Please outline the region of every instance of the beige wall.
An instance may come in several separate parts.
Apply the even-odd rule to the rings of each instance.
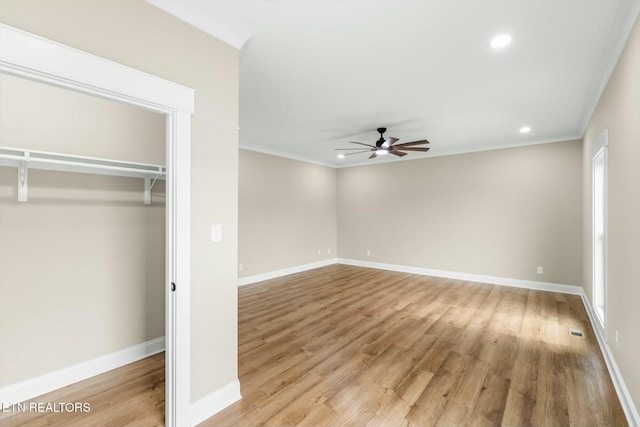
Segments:
[[[375,165],[339,169],[338,174],[338,244],[340,257],[369,261],[510,278],[579,285],[581,281],[581,146],[579,141],[573,141]],[[544,266],[544,275],[536,275],[536,266]]]
[[[29,202],[17,202],[17,168],[0,167],[0,357],[0,387],[8,385],[164,336],[164,182],[154,185],[155,201],[150,207],[142,203],[143,180],[135,179],[31,170],[28,179]],[[164,164],[165,127],[164,116],[124,105],[10,76],[0,74],[0,142],[5,146],[151,163]]]
[[[591,199],[591,148],[601,130],[608,127],[609,135],[608,164],[608,272],[607,276],[608,290],[606,296],[608,307],[608,316],[607,332],[609,344],[636,407],[640,409],[640,372],[638,368],[640,357],[640,311],[637,306],[640,301],[640,23],[637,22],[584,134],[583,188],[583,267],[584,286],[588,297],[592,300]],[[615,331],[619,331],[619,347],[614,343]]]
[[[192,233],[191,378],[192,400],[196,400],[237,379],[237,201],[238,157],[237,136],[238,114],[238,51],[141,0],[116,1],[106,0],[79,1],[67,0],[42,0],[20,1],[3,0],[0,4],[0,20],[5,23],[48,38],[176,82],[195,89],[196,105],[192,125]],[[214,244],[210,240],[211,224],[222,224],[224,241]]]
[[[336,169],[246,150],[240,150],[239,213],[239,263],[244,264],[239,276],[244,277],[324,260],[336,257]]]
[[[0,73],[0,145],[4,146],[85,156],[119,159],[136,162],[159,164],[165,164],[165,116],[160,114],[119,103]]]

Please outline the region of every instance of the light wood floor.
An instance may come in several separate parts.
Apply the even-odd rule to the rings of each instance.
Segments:
[[[243,399],[200,425],[204,427],[259,426],[446,426],[457,425],[484,426],[623,426],[627,424],[579,296],[573,296],[337,265],[240,288],[239,293],[239,372]],[[0,414],[0,426],[110,426],[161,426],[164,418],[164,355],[160,354],[33,400],[41,402],[91,402],[90,414]],[[583,328],[586,338],[570,337],[568,327]]]
[[[462,426],[588,426],[627,425],[580,297],[338,265],[239,288],[239,373],[243,399],[200,425],[204,427],[241,426]],[[584,338],[569,336],[568,327],[580,328],[586,333]]]
[[[67,427],[147,427],[164,426],[165,368],[164,352],[150,357],[41,396],[30,401],[41,403],[90,403],[90,412],[61,412],[53,413],[31,412],[28,405],[26,412],[12,411],[0,412],[0,427],[42,427],[46,426]]]

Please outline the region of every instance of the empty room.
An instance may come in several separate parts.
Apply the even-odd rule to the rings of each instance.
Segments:
[[[0,0],[0,426],[543,426],[640,425],[640,311],[640,0],[474,1],[426,1]]]

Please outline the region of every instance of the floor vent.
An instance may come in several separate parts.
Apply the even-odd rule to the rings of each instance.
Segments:
[[[573,328],[569,328],[569,334],[572,336],[581,337],[583,338],[584,336],[583,331],[579,329]]]

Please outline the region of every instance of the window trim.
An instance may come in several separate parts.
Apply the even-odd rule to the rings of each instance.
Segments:
[[[603,333],[606,341],[608,341],[607,337],[608,311],[607,285],[608,259],[608,177],[608,129],[604,128],[599,134],[591,148],[591,226],[592,282],[591,303],[598,320],[597,325]],[[602,178],[602,223],[602,272],[603,280],[602,299],[603,313],[601,313],[596,304],[599,302],[596,297],[596,277],[597,273],[596,255],[597,240],[596,233],[596,201],[595,197],[596,189],[595,161],[602,157],[603,169]]]

